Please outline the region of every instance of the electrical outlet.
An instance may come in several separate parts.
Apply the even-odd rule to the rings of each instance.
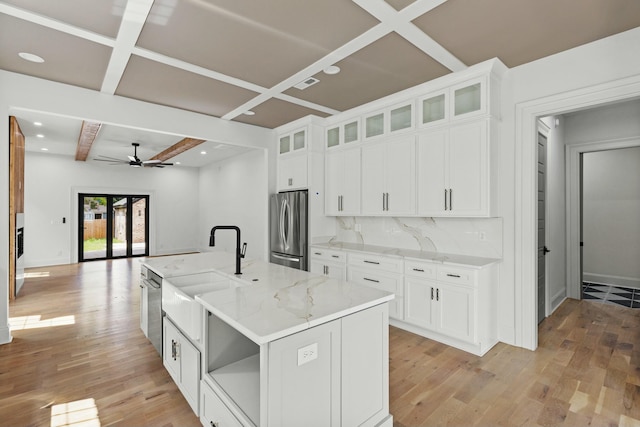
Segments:
[[[482,241],[486,240],[486,233],[484,232],[480,232],[479,235],[479,240]]]
[[[318,343],[314,343],[307,346],[298,349],[298,355],[297,353],[298,362],[298,366],[305,364],[313,360],[317,359],[318,355]]]
[[[354,226],[354,231],[357,232],[361,232],[362,226],[361,228],[361,224],[357,223]]]

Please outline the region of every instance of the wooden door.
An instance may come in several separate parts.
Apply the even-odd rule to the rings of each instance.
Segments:
[[[16,282],[16,213],[24,213],[24,169],[25,139],[16,118],[12,116],[10,117],[9,160],[9,261],[9,300],[15,299],[17,293]]]

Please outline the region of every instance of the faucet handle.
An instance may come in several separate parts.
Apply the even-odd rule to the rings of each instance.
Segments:
[[[245,243],[243,243],[242,249],[240,255],[241,258],[244,258],[246,253],[247,245],[246,241]]]

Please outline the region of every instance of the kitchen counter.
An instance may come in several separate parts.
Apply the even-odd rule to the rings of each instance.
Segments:
[[[411,259],[436,262],[447,265],[461,265],[469,267],[481,268],[500,261],[500,259],[479,257],[464,255],[452,254],[405,249],[387,247],[354,243],[336,242],[313,244],[312,247],[365,253],[376,255],[380,255],[400,257]]]
[[[242,276],[235,276],[235,255],[224,252],[207,252],[145,259],[142,263],[165,279],[186,275],[214,271],[236,282],[239,286],[196,295],[195,299],[213,314],[256,343],[260,345],[392,300],[395,294],[387,292],[257,260],[243,259],[241,265]]]

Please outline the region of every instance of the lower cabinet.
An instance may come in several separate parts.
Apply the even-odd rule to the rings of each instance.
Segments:
[[[256,344],[212,314],[208,316],[204,364],[207,371],[202,378],[200,420],[204,426],[285,427],[316,426],[320,427],[379,426],[391,427],[393,418],[389,415],[388,350],[388,305],[381,304],[261,345]]]
[[[310,272],[316,274],[328,276],[328,277],[341,280],[346,280],[346,255],[344,252],[315,247],[311,247],[310,266]]]
[[[163,318],[163,341],[164,345],[163,358],[163,364],[195,413],[199,414],[199,409],[198,405],[199,399],[200,369],[200,352],[167,317]]]
[[[463,341],[473,342],[475,338],[474,329],[474,315],[475,297],[473,288],[406,277],[406,300],[405,321],[427,329],[435,331]]]
[[[438,263],[406,260],[405,265],[405,316],[403,322],[397,326],[432,339],[437,340],[475,354],[482,355],[497,343],[496,289],[497,271],[495,264],[479,268],[445,265]]]

